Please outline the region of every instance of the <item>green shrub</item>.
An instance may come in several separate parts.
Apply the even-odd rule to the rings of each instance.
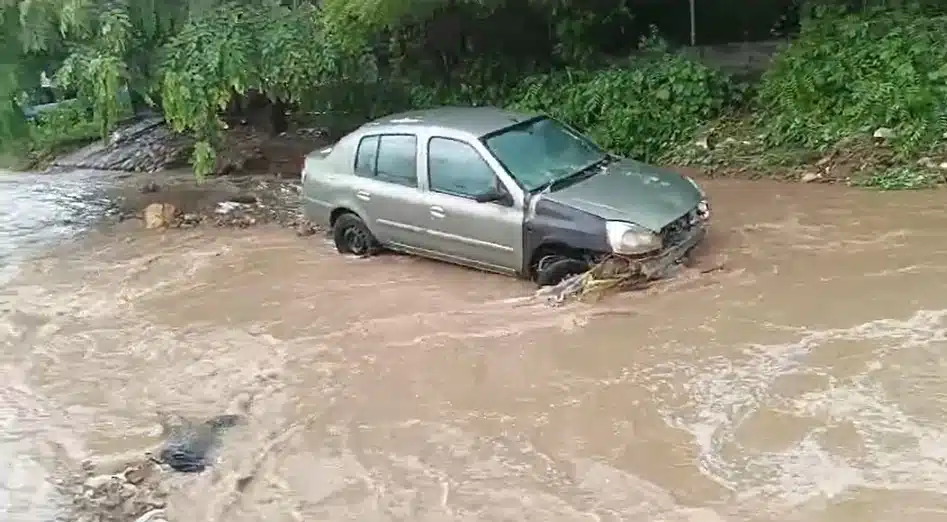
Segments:
[[[739,89],[725,74],[678,54],[654,54],[633,59],[625,65],[598,71],[567,71],[528,77],[515,88],[507,105],[514,109],[548,113],[581,129],[608,150],[651,162],[669,148],[683,140],[689,139],[698,126],[717,116],[739,96]]]
[[[776,58],[772,67],[763,77],[757,93],[758,116],[769,146],[791,145],[822,150],[844,138],[855,136],[870,137],[875,128],[884,127],[894,129],[896,138],[891,143],[899,154],[917,154],[931,147],[947,128],[947,16],[925,16],[921,11],[903,10],[873,10],[860,14],[847,14],[824,10],[805,22],[799,38]]]
[[[42,111],[32,120],[27,122],[25,135],[5,141],[0,148],[0,166],[17,170],[34,168],[59,154],[84,144],[94,141],[100,137],[100,127],[93,117],[88,107],[75,100],[67,100],[59,105]]]
[[[30,131],[32,140],[36,147],[42,149],[58,149],[75,144],[94,140],[100,138],[100,130],[89,109],[84,105],[76,100],[68,100],[55,107],[41,112],[30,124]]]

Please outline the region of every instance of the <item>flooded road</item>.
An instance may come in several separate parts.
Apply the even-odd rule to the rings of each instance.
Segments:
[[[68,176],[37,174],[18,174],[0,171],[0,198],[4,203],[0,211],[0,283],[9,278],[15,271],[18,262],[39,251],[44,247],[75,235],[97,220],[112,207],[110,201],[96,190],[93,180],[101,176],[92,172],[78,172]]]
[[[142,452],[158,442],[157,409],[205,417],[236,403],[249,404],[250,423],[228,434],[217,465],[203,474],[175,477],[168,514],[171,521],[525,521],[718,521],[943,520],[947,512],[947,404],[947,295],[941,289],[947,270],[947,217],[940,192],[876,194],[833,187],[714,181],[705,183],[716,209],[715,224],[702,256],[722,259],[725,269],[705,274],[695,268],[645,291],[551,309],[529,300],[534,288],[524,282],[397,255],[359,261],[339,256],[318,236],[304,240],[280,229],[96,233],[25,265],[0,290],[0,458],[10,462],[0,481],[0,505],[8,522],[46,520],[56,503],[53,481],[58,469],[90,458],[104,461]]]

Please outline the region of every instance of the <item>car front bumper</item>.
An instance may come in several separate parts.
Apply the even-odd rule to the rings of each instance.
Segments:
[[[707,231],[706,223],[703,222],[694,226],[681,241],[657,255],[651,258],[640,261],[640,273],[649,279],[658,279],[664,276],[670,267],[677,263],[682,259],[705,238]]]

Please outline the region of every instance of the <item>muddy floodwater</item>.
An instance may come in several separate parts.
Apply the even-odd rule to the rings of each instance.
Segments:
[[[734,521],[944,521],[947,513],[947,215],[942,191],[882,194],[825,186],[706,181],[715,209],[713,230],[694,267],[645,291],[614,296],[598,304],[569,304],[555,309],[531,300],[532,286],[512,279],[397,255],[358,260],[338,256],[320,235],[301,239],[285,229],[260,227],[236,232],[205,227],[168,233],[103,229],[76,237],[75,190],[0,179],[0,249],[6,273],[0,297],[0,517],[6,522],[51,521],[58,504],[56,476],[86,459],[108,460],[141,453],[159,441],[156,410],[170,410],[194,416],[216,415],[238,400],[250,404],[249,423],[227,434],[217,463],[205,473],[176,476],[167,512],[170,521]],[[719,270],[700,270],[701,259],[723,267]]]

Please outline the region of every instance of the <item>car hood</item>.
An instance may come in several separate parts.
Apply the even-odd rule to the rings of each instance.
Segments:
[[[683,176],[672,171],[652,166],[630,159],[621,159],[606,166],[601,173],[567,187],[543,194],[543,198],[576,208],[608,220],[632,222],[655,232],[694,208],[703,198],[702,192]]]

